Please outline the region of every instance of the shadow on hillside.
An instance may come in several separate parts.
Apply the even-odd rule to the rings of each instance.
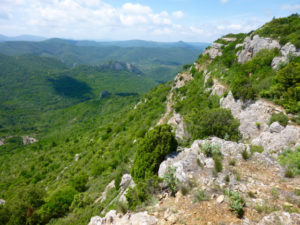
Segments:
[[[67,76],[63,76],[55,79],[51,78],[48,79],[53,87],[56,93],[63,96],[72,98],[76,98],[81,100],[90,99],[92,94],[91,90],[92,90],[86,83]]]

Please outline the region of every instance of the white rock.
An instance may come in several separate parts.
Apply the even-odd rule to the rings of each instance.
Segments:
[[[244,63],[249,60],[259,52],[260,50],[265,49],[271,49],[276,48],[280,49],[281,47],[278,41],[267,38],[260,37],[257,35],[255,35],[251,41],[251,38],[249,36],[245,38],[244,43],[244,49],[238,52],[237,54],[239,63]]]
[[[280,122],[275,121],[277,122],[273,122],[270,126],[270,132],[273,133],[279,133],[285,128],[278,123]]]
[[[176,113],[174,112],[172,117],[169,119],[168,124],[172,125],[175,129],[175,135],[177,140],[183,140],[187,135],[185,131],[185,127],[183,117],[178,113]]]
[[[275,225],[280,224],[289,225],[293,225],[300,224],[300,214],[295,213],[291,213],[291,214],[287,212],[277,211],[278,212],[274,212],[266,216],[256,224],[259,225]]]
[[[78,161],[80,155],[79,154],[75,154],[74,159],[74,161]]]
[[[31,144],[32,144],[38,141],[38,140],[32,137],[27,136],[23,136],[22,139],[23,139],[23,143],[24,145]]]
[[[0,199],[0,205],[5,205],[5,201],[6,202],[4,199]]]
[[[158,220],[155,217],[151,216],[146,212],[132,213],[128,213],[124,215],[119,214],[114,210],[112,210],[108,212],[104,218],[98,217],[100,216],[92,217],[89,224],[87,225],[156,225]]]
[[[225,196],[224,195],[220,195],[216,200],[217,203],[220,204],[224,201]]]
[[[231,42],[236,41],[236,38],[234,37],[229,38],[231,37],[225,37],[223,38],[222,39],[228,42]]]
[[[221,56],[222,55],[222,51],[221,48],[223,45],[219,43],[213,43],[211,47],[210,48],[205,50],[203,53],[203,55],[209,54],[207,55],[209,55],[211,59],[215,59],[217,56]]]

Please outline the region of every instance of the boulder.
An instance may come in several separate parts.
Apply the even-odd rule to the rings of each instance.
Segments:
[[[114,210],[112,210],[107,213],[105,217],[102,218],[98,216],[92,217],[89,224],[87,225],[156,225],[158,221],[155,217],[151,216],[146,212],[132,213],[128,213],[124,215],[119,214]]]
[[[212,87],[212,90],[211,95],[216,95],[221,96],[225,93],[226,89],[226,87],[218,82],[216,79],[214,79],[214,83]]]
[[[285,128],[278,123],[280,122],[275,121],[277,122],[273,122],[270,126],[270,132],[273,133],[279,133]]]
[[[294,56],[300,56],[300,53],[293,44],[289,43],[286,43],[285,45],[281,47],[280,52],[281,50],[281,56],[275,57],[273,59],[271,64],[273,69],[277,69],[281,64],[284,64],[289,62],[289,55]]]
[[[260,50],[265,49],[271,49],[276,48],[280,49],[281,47],[278,41],[276,40],[272,40],[271,38],[267,38],[259,37],[259,35],[255,35],[252,40],[249,36],[244,39],[243,46],[244,46],[243,50],[237,52],[238,62],[240,63],[244,63],[248,61],[260,51]]]
[[[130,174],[124,174],[122,177],[120,185],[121,192],[120,193],[121,195],[119,199],[120,202],[125,202],[127,201],[126,196],[127,192],[129,187],[134,187],[135,185],[135,184]]]
[[[182,141],[187,134],[186,135],[184,121],[182,116],[178,113],[176,113],[174,112],[172,117],[169,119],[168,124],[172,125],[175,129],[175,136],[177,140]]]
[[[222,49],[221,49],[223,45],[224,44],[217,43],[213,43],[212,46],[204,51],[203,54],[204,55],[208,54],[209,55],[211,59],[215,59],[217,56],[221,56],[222,54]]]
[[[23,145],[32,144],[38,141],[38,140],[32,137],[27,136],[23,136],[22,138],[23,142]]]
[[[220,195],[216,200],[217,203],[220,204],[224,201],[225,197],[224,195]]]
[[[291,213],[291,214],[287,212],[277,211],[278,212],[274,212],[264,217],[257,223],[255,224],[260,225],[275,225],[279,224],[292,225],[300,224],[300,214],[295,213]]]

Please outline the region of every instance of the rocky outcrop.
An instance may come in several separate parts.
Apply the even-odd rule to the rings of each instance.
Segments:
[[[280,52],[281,50],[281,56],[275,57],[273,59],[271,64],[273,69],[276,69],[282,64],[288,63],[289,59],[289,56],[300,56],[300,51],[297,51],[296,47],[292,44],[290,43],[288,43],[281,47]]]
[[[217,56],[221,56],[222,54],[222,49],[221,49],[223,45],[224,44],[217,43],[213,43],[212,46],[204,51],[203,54],[204,55],[208,54],[209,55],[211,59],[215,59]]]
[[[108,212],[104,218],[98,217],[100,216],[92,217],[89,224],[87,225],[156,225],[158,221],[154,216],[150,216],[147,212],[131,213],[128,213],[124,215],[118,213],[114,210],[112,210]]]
[[[286,127],[282,127],[276,123],[271,125],[271,127],[268,126],[268,123],[271,116],[274,113],[285,112],[282,108],[271,103],[263,100],[259,100],[251,102],[245,103],[239,100],[235,100],[231,92],[225,98],[221,99],[220,105],[224,108],[230,109],[234,117],[240,121],[240,125],[239,129],[244,139],[250,140],[252,144],[257,145],[263,146],[265,150],[272,151],[278,151],[286,148],[295,146],[296,144],[300,142],[300,131],[299,127],[290,125]],[[257,123],[261,124],[258,128]]]
[[[277,225],[281,224],[288,225],[296,225],[300,224],[300,214],[295,213],[291,213],[280,211],[276,211],[278,212],[274,212],[264,217],[257,223],[251,222],[247,220],[248,221],[243,222],[243,225]]]
[[[227,90],[225,86],[218,82],[218,81],[219,80],[213,79],[214,85],[213,83],[211,95],[215,95],[222,96],[226,91]]]
[[[121,193],[121,197],[120,195],[119,201],[125,202],[127,201],[126,196],[127,192],[129,187],[134,187],[135,185],[135,184],[130,174],[124,174],[122,177],[120,185]]]
[[[22,138],[23,142],[23,145],[32,144],[38,141],[38,140],[32,137],[27,136],[23,136]]]
[[[238,40],[234,37],[224,37],[221,39],[228,42],[232,42]]]
[[[201,153],[201,146],[208,144],[219,147],[224,157],[224,164],[233,157],[240,160],[242,158],[241,153],[244,150],[250,148],[246,145],[241,143],[232,142],[215,137],[209,139],[203,140],[197,140],[193,142],[191,148],[185,148],[180,152],[174,153],[168,156],[165,161],[162,162],[159,168],[158,175],[162,179],[168,170],[168,167],[175,167],[175,176],[179,181],[184,182],[188,181],[191,178],[195,179],[201,184],[205,184],[209,183],[213,181],[212,176],[213,176],[212,171],[214,167],[214,160],[210,157],[206,157],[202,151]],[[223,184],[223,180],[221,179]]]
[[[169,119],[168,124],[169,124],[175,128],[175,135],[176,139],[180,141],[184,140],[184,139],[187,135],[185,129],[184,121],[182,116],[178,113],[174,112],[172,117]]]
[[[267,38],[259,37],[259,35],[255,35],[252,40],[249,36],[245,38],[244,42],[243,43],[243,50],[237,52],[238,62],[240,63],[244,63],[248,61],[260,51],[260,50],[265,49],[271,49],[276,48],[280,49],[281,47],[278,41],[274,40],[270,39],[272,38]]]

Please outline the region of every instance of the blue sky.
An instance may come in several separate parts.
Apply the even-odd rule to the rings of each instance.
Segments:
[[[77,39],[102,40],[120,40],[139,39],[159,41],[180,41],[211,42],[222,35],[230,33],[248,32],[259,27],[273,18],[287,16],[293,13],[300,12],[300,0],[182,0],[153,0],[151,1],[141,0],[23,0],[0,0],[0,34],[11,36],[15,36],[25,34],[37,35],[47,37],[55,37]]]

